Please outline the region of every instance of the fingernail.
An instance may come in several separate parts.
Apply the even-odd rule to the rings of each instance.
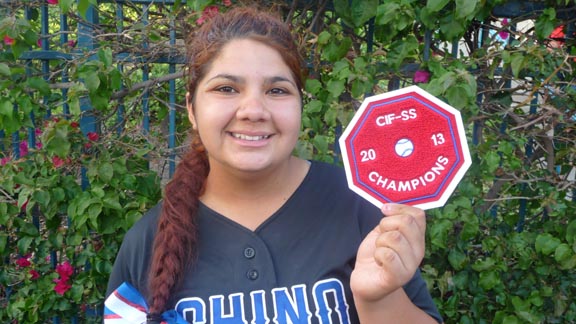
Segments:
[[[382,206],[382,210],[385,211],[391,211],[393,207],[391,207],[393,206],[389,204],[385,204]]]

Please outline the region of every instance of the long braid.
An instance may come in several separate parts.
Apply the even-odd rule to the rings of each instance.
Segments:
[[[185,269],[195,257],[198,238],[196,216],[199,204],[199,198],[204,189],[205,181],[209,171],[209,166],[206,153],[196,133],[194,137],[191,149],[183,158],[176,169],[173,179],[168,183],[165,189],[165,195],[154,244],[152,260],[149,276],[149,288],[151,293],[149,300],[151,314],[158,314],[164,311],[172,290],[179,282]]]

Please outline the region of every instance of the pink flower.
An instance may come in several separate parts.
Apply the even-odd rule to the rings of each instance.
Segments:
[[[28,147],[28,143],[25,141],[21,141],[19,145],[20,155],[21,157],[26,156],[29,152]]]
[[[99,137],[99,134],[94,132],[89,132],[88,131],[87,136],[90,141],[98,141]]]
[[[57,156],[54,156],[52,159],[53,166],[56,168],[58,168],[64,165],[64,160]]]
[[[56,271],[60,277],[60,278],[53,280],[56,284],[54,288],[55,292],[62,295],[66,292],[72,287],[69,282],[70,278],[74,271],[74,269],[71,264],[67,260],[65,262],[56,266]]]
[[[27,257],[21,257],[16,260],[16,263],[19,267],[24,268],[28,267],[32,264],[31,263]]]
[[[59,294],[60,295],[64,295],[71,287],[67,280],[59,279],[54,279],[54,281],[56,284],[54,288],[55,292]]]
[[[219,12],[219,8],[217,6],[211,5],[213,6],[208,6],[204,9],[202,14],[201,17],[195,22],[199,25],[202,25],[204,22],[213,17]]]
[[[72,48],[74,48],[76,46],[77,42],[76,40],[69,40],[67,43],[68,46]]]
[[[4,43],[9,46],[13,45],[15,40],[9,36],[7,35],[5,35],[3,41],[4,39]]]
[[[71,264],[67,261],[65,261],[65,262],[61,264],[56,266],[56,272],[58,273],[62,280],[66,281],[67,280],[68,280],[73,273],[74,271],[74,269]]]
[[[32,269],[29,272],[29,273],[31,276],[31,280],[35,280],[39,278],[40,276],[40,275],[36,270]]]
[[[231,0],[223,0],[223,2],[224,6],[228,7],[232,5],[232,4]]]
[[[58,0],[47,0],[48,5],[49,4],[54,5],[58,4]]]
[[[499,32],[499,35],[502,40],[507,40],[509,36],[509,32],[503,30]],[[504,18],[502,22],[502,27],[504,27],[508,25],[508,19],[506,18]]]
[[[78,128],[80,126],[78,122],[76,121],[72,121],[70,124],[71,127],[74,128]]]
[[[9,157],[4,157],[0,159],[0,166],[4,166],[5,165],[9,162],[10,162],[11,158]]]
[[[21,211],[25,211],[27,207],[27,205],[29,201],[30,200],[26,200],[21,207]]]
[[[37,41],[37,45],[38,47],[42,47],[42,40],[40,37]]]
[[[425,70],[419,70],[415,72],[414,79],[413,78],[414,83],[425,83],[429,82],[430,78],[430,72],[429,72]]]

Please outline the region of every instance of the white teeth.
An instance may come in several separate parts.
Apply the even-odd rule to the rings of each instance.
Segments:
[[[270,135],[252,136],[248,135],[240,134],[233,133],[232,135],[236,138],[238,139],[250,141],[256,141],[266,139],[270,137]]]

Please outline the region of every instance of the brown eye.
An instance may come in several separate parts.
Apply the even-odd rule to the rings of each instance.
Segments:
[[[268,92],[273,95],[279,95],[286,94],[289,92],[284,89],[280,88],[274,88],[268,91]]]
[[[219,92],[228,93],[233,93],[238,92],[235,89],[229,86],[223,86],[215,89],[215,91]]]

